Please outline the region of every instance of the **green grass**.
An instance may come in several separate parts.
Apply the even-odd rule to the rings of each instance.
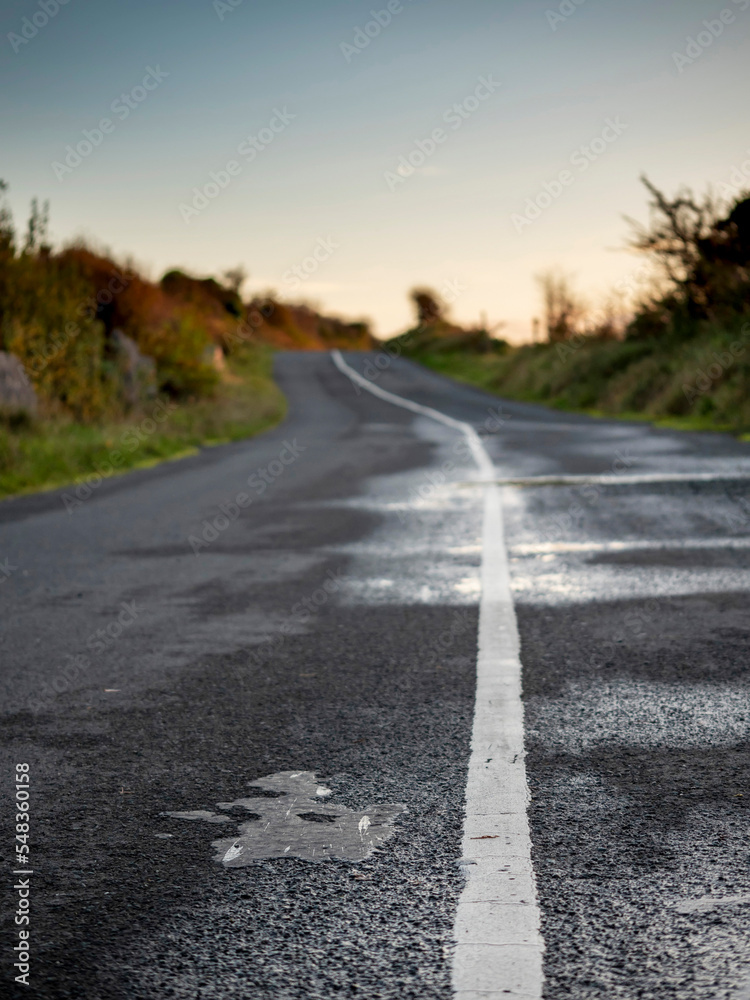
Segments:
[[[27,426],[15,427],[0,424],[0,497],[51,489],[82,482],[96,475],[114,475],[195,454],[201,448],[249,437],[268,429],[282,419],[286,411],[285,399],[271,377],[272,353],[268,348],[254,346],[244,348],[230,359],[229,370],[234,381],[221,382],[213,397],[174,403],[166,400],[145,405],[142,411],[124,420],[88,425],[56,419],[37,419]]]
[[[415,345],[408,354],[434,370],[506,398],[601,417],[648,421],[657,425],[681,430],[730,432],[746,439],[750,429],[750,324],[738,325],[730,330],[706,326],[690,340],[599,341],[585,339],[576,347],[559,349],[551,344],[527,345],[496,354],[477,354],[464,351],[437,351]],[[716,354],[731,361],[719,367],[707,381],[700,376],[714,366]],[[740,346],[739,356],[731,356],[730,345]]]

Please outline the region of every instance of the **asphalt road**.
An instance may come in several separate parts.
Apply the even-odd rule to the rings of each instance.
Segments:
[[[96,485],[78,505],[71,489],[0,504],[5,881],[0,995],[56,998],[368,998],[450,998],[453,923],[463,882],[461,837],[475,695],[483,488],[451,429],[377,398],[348,380],[325,354],[280,354],[276,373],[291,405],[286,423],[261,437]],[[532,854],[545,943],[544,998],[678,1000],[750,998],[750,913],[748,629],[750,447],[724,436],[657,431],[644,424],[597,421],[496,399],[385,355],[345,355],[375,385],[476,427],[502,479],[506,539],[521,643]],[[30,876],[14,876],[15,765],[29,764]],[[16,882],[30,880],[30,987],[14,984]],[[279,803],[294,802],[294,828],[286,828]]]

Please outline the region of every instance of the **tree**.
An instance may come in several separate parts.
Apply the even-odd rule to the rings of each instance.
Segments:
[[[585,312],[584,305],[573,290],[570,279],[563,274],[554,270],[550,270],[536,275],[536,280],[540,288],[543,300],[544,320],[549,342],[559,342],[568,340],[579,333]]]
[[[624,294],[620,292],[612,292],[603,302],[601,306],[593,311],[587,316],[585,334],[599,340],[615,340],[622,339],[628,324],[629,314]]]
[[[440,298],[431,288],[415,288],[410,292],[410,297],[416,308],[418,325],[422,326],[436,323],[445,320],[445,307]]]
[[[722,309],[741,309],[750,285],[750,199],[742,193],[731,206],[709,194],[698,200],[689,189],[682,189],[672,198],[667,197],[643,175],[641,179],[651,196],[649,225],[644,226],[631,219],[627,219],[635,231],[630,247],[650,256],[656,263],[666,281],[667,289],[662,301],[672,300],[676,306],[682,307],[691,319],[715,318]]]
[[[5,200],[5,193],[8,189],[8,184],[5,180],[0,179],[0,210],[0,257],[7,255],[13,256],[15,235],[11,212]]]
[[[31,202],[31,211],[28,223],[27,232],[24,248],[24,253],[34,253],[43,247],[47,236],[49,213],[49,202],[45,201],[40,209],[37,198],[33,198]]]
[[[227,270],[222,274],[228,286],[235,294],[239,295],[242,286],[249,276],[244,266],[240,264],[233,268]]]

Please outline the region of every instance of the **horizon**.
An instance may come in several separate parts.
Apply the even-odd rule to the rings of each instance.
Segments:
[[[430,285],[448,299],[454,320],[465,325],[505,323],[499,334],[514,342],[531,339],[532,320],[540,311],[534,275],[561,265],[593,305],[640,268],[638,258],[624,249],[629,231],[623,215],[647,220],[647,200],[640,173],[669,194],[685,184],[700,195],[711,185],[719,194],[750,185],[750,145],[743,123],[743,92],[732,84],[747,62],[750,0],[730,0],[710,11],[694,0],[668,10],[617,2],[507,3],[500,11],[479,0],[457,7],[442,0],[357,4],[336,0],[315,11],[297,1],[277,8],[188,0],[178,16],[139,0],[126,10],[106,1],[93,12],[52,0],[43,5],[12,0],[2,18],[5,57],[0,65],[3,128],[16,137],[1,166],[17,228],[23,227],[31,197],[50,201],[50,236],[55,245],[82,237],[122,259],[130,256],[153,278],[172,268],[212,277],[240,264],[248,270],[247,297],[273,289],[286,301],[308,301],[328,315],[369,319],[378,338],[396,335],[412,324],[409,288]]]

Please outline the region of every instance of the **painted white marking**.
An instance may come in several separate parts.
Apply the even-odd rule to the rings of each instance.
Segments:
[[[454,419],[438,411],[386,391],[361,376],[345,362],[338,349],[331,352],[333,361],[337,368],[354,382],[360,385],[373,394],[393,404],[436,420],[464,434],[472,454],[483,477],[490,481],[494,478],[495,471],[494,466],[477,433],[471,425]]]
[[[476,702],[466,796],[466,813],[462,845],[466,881],[458,906],[454,928],[453,987],[456,997],[513,1000],[540,1000],[543,986],[542,959],[544,948],[533,868],[527,810],[529,792],[526,778],[519,642],[504,535],[501,497],[493,463],[474,428],[438,411],[392,394],[363,378],[346,363],[338,350],[332,351],[332,359],[337,368],[351,380],[386,401],[442,423],[464,434],[485,486]]]
[[[696,473],[692,472],[624,474],[558,475],[494,479],[495,484],[501,486],[532,487],[563,486],[573,486],[590,484],[601,485],[637,485],[655,483],[744,481],[750,479],[750,467],[744,471]],[[467,482],[456,485],[467,486],[485,485],[485,482],[473,483]]]
[[[693,539],[683,538],[651,540],[635,539],[628,541],[588,542],[561,542],[530,544],[521,544],[511,547],[511,555],[518,556],[541,555],[564,553],[613,553],[633,551],[689,550],[740,549],[750,548],[750,536]]]

